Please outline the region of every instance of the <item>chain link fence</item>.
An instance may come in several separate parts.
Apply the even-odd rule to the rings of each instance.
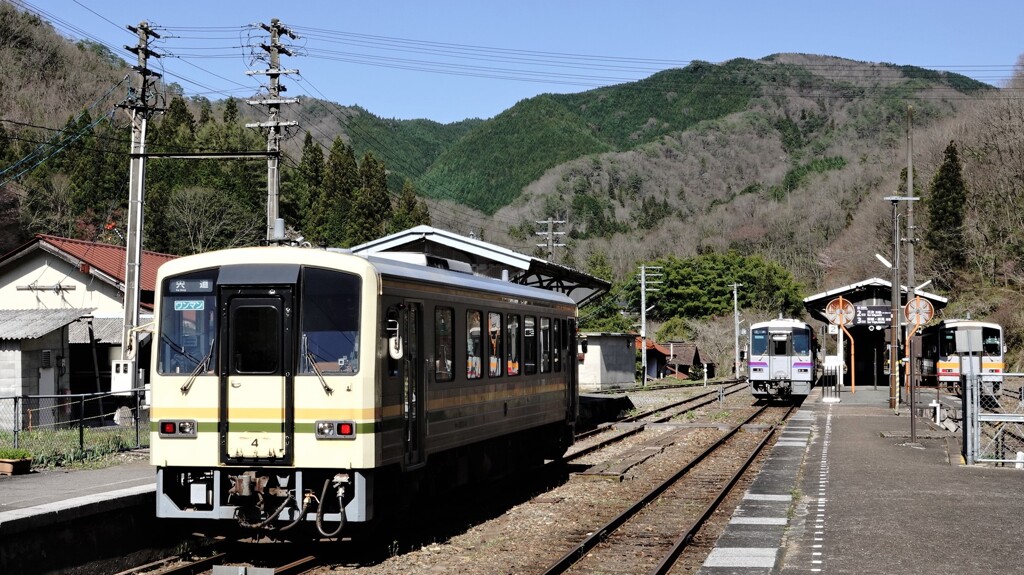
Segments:
[[[964,391],[964,402],[966,407],[965,458],[968,464],[987,463],[1024,469],[1024,373],[1005,373],[1000,381],[987,380],[983,377],[968,376]]]
[[[107,454],[149,446],[149,412],[144,389],[137,389],[129,392],[109,393],[0,397],[0,448],[17,448],[27,450],[32,456],[34,466],[58,466],[73,462],[94,459]]]

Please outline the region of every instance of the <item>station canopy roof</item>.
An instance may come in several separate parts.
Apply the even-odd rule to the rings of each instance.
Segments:
[[[447,261],[461,262],[468,265],[474,274],[500,279],[504,277],[515,283],[564,293],[575,301],[581,307],[594,301],[610,289],[610,282],[566,266],[516,252],[500,246],[429,226],[422,225],[353,247],[351,253],[365,255],[392,255],[401,258],[402,254],[420,254]]]
[[[825,314],[826,306],[834,299],[842,297],[856,307],[888,307],[891,311],[892,282],[875,277],[873,278],[806,297],[803,301],[805,309],[816,319],[828,323],[828,319]],[[916,295],[929,301],[937,312],[947,306],[949,300],[942,296],[916,289]],[[907,296],[911,291],[910,287],[900,284],[901,301],[906,302]]]

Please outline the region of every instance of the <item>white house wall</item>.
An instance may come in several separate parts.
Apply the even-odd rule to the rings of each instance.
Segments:
[[[635,385],[636,356],[633,344],[635,337],[631,335],[619,336],[608,336],[588,334],[587,339],[588,350],[579,366],[580,390],[591,391],[631,387]]]
[[[16,262],[4,271],[0,279],[0,307],[7,309],[40,309],[95,308],[97,314],[108,314],[121,313],[123,309],[119,292],[115,287],[80,270],[63,259],[41,250]],[[75,288],[57,291],[52,289],[18,290],[18,286],[33,286],[53,286],[58,285]]]
[[[68,354],[66,328],[62,327],[36,339],[26,340],[0,340],[0,428],[9,430],[16,424],[13,397],[66,394],[70,385],[66,367]],[[58,402],[53,398],[20,404],[17,424],[22,428],[52,425],[57,422],[56,410],[53,406]],[[44,367],[42,360],[43,350],[51,350],[51,367]]]

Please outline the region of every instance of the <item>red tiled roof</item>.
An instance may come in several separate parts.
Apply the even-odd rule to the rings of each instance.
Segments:
[[[648,338],[647,337],[645,349],[650,350],[654,350],[659,352],[667,357],[671,355],[669,349],[659,344]],[[642,344],[643,346],[641,337],[637,336],[635,340],[635,345],[639,348]]]
[[[123,283],[125,279],[125,267],[126,251],[125,247],[40,234],[36,234],[36,239],[40,242],[44,242],[114,278]],[[144,291],[154,291],[158,267],[163,263],[175,259],[176,256],[143,250],[142,254],[141,267],[140,289]]]

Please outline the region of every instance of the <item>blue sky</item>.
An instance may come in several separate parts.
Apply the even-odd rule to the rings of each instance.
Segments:
[[[1024,47],[1020,34],[1024,2],[1008,0],[970,2],[945,0],[918,1],[734,0],[677,1],[447,0],[339,0],[243,1],[224,0],[153,2],[142,0],[12,0],[14,4],[40,12],[65,36],[102,42],[129,58],[121,47],[136,40],[123,26],[147,20],[164,36],[153,48],[168,55],[160,60],[166,79],[180,84],[188,95],[201,94],[212,99],[251,96],[259,81],[244,71],[265,68],[265,63],[250,61],[246,47],[268,39],[263,30],[244,27],[277,18],[303,37],[292,42],[298,54],[283,58],[282,65],[302,72],[299,78],[284,78],[288,96],[312,95],[347,105],[358,105],[383,118],[426,118],[446,123],[470,117],[490,118],[523,99],[547,92],[572,92],[644,78],[661,69],[684,66],[693,60],[720,62],[738,57],[757,59],[780,51],[819,54],[872,62],[893,62],[961,73],[998,86],[1009,76]]]

